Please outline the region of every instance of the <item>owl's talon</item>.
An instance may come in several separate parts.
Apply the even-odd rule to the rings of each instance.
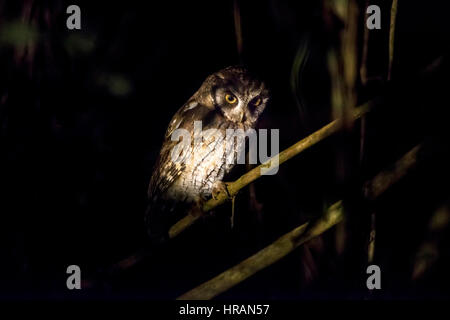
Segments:
[[[212,191],[212,197],[214,200],[218,200],[219,196],[221,193],[226,195],[229,201],[232,198],[228,189],[228,184],[222,181],[217,181],[213,184]]]

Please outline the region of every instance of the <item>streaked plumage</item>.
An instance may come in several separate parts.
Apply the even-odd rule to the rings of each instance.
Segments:
[[[175,114],[169,124],[162,147],[151,178],[148,192],[149,200],[149,205],[146,215],[146,222],[150,235],[157,236],[166,231],[171,222],[171,213],[210,196],[215,182],[220,181],[233,168],[233,164],[226,163],[225,154],[213,152],[219,147],[223,147],[223,140],[204,137],[204,143],[199,145],[194,151],[195,158],[190,157],[187,162],[173,162],[171,156],[172,149],[180,142],[171,140],[172,135],[176,129],[185,129],[192,134],[194,130],[194,121],[202,121],[202,130],[217,129],[226,137],[226,129],[247,129],[254,128],[269,99],[268,91],[263,83],[255,78],[245,69],[241,67],[228,67],[209,76],[198,90]],[[235,145],[235,154],[244,145]]]

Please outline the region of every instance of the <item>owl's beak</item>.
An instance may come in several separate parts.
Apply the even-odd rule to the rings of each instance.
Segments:
[[[245,115],[243,111],[239,111],[239,112],[234,113],[232,117],[232,121],[238,123],[242,122],[244,118]]]
[[[245,112],[242,110],[241,110],[238,115],[238,122],[242,122],[244,120]]]
[[[243,118],[244,118],[245,114],[244,110],[239,106],[238,106],[233,110],[234,111],[230,113],[230,117],[233,122],[242,122]]]

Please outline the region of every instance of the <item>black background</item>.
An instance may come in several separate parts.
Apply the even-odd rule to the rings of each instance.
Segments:
[[[368,118],[367,148],[363,167],[358,167],[359,126],[354,127],[354,134],[330,138],[283,165],[276,176],[264,177],[255,183],[257,199],[264,205],[260,214],[248,209],[247,190],[238,198],[236,227],[229,229],[230,206],[226,205],[166,246],[164,252],[148,258],[131,269],[112,277],[104,275],[109,266],[144,246],[147,240],[143,224],[147,186],[168,122],[177,109],[197,90],[207,75],[229,65],[239,64],[240,59],[266,81],[272,92],[272,101],[260,124],[264,128],[280,128],[280,149],[286,148],[331,120],[329,79],[326,56],[333,34],[323,24],[321,1],[263,1],[241,3],[244,50],[241,59],[237,52],[234,30],[232,1],[185,2],[159,1],[150,3],[127,1],[108,2],[76,1],[82,11],[82,31],[70,31],[65,27],[67,1],[1,1],[0,28],[20,18],[28,6],[40,34],[30,58],[22,58],[8,45],[2,44],[0,66],[0,240],[0,298],[141,298],[172,299],[234,265],[301,223],[321,213],[325,207],[342,198],[350,187],[371,177],[424,139],[434,148],[432,162],[426,162],[381,199],[376,262],[383,271],[383,291],[369,296],[365,288],[366,275],[359,255],[353,251],[341,258],[334,251],[334,232],[326,233],[321,239],[322,251],[313,258],[317,263],[315,279],[308,281],[303,248],[224,294],[220,298],[290,299],[295,298],[348,298],[449,297],[449,278],[446,271],[449,267],[448,236],[443,237],[439,259],[432,272],[419,282],[410,282],[411,262],[418,247],[426,237],[426,226],[431,215],[448,196],[448,151],[446,110],[448,106],[448,5],[443,1],[409,1],[400,3],[397,27],[397,39],[392,82],[375,81],[359,91],[359,103],[378,96],[384,97],[382,107]],[[370,75],[386,78],[390,1],[370,1],[382,7],[382,29],[371,33],[368,70]],[[290,88],[292,64],[299,45],[306,38],[310,38],[310,57],[303,73],[302,94],[307,107],[307,117],[301,119]],[[90,288],[74,293],[66,289],[66,267],[72,264],[80,265],[84,279]],[[336,155],[343,143],[348,146],[349,171],[343,181]],[[66,40],[74,35],[94,44],[92,50],[69,51]],[[104,77],[118,77],[128,84],[126,92],[117,91]],[[422,71],[440,56],[441,65],[430,75],[424,75]],[[352,229],[357,239],[363,228]]]

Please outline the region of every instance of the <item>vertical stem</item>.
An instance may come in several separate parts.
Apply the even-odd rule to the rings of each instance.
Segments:
[[[362,55],[361,60],[360,73],[361,83],[365,86],[367,83],[367,62],[368,50],[369,34],[369,30],[366,25],[366,23],[368,16],[367,12],[367,8],[369,5],[369,0],[366,0],[365,7],[364,5],[365,14],[365,18],[363,22],[363,27],[364,33],[363,42]]]
[[[372,212],[371,217],[371,229],[369,237],[368,250],[368,264],[372,264],[372,263],[374,259],[375,246],[376,230],[376,225],[375,227],[376,221],[376,216],[375,212]]]
[[[342,36],[342,44],[341,53],[343,60],[343,71],[346,89],[346,101],[351,109],[348,110],[350,114],[356,106],[356,87],[357,73],[358,57],[357,53],[358,15],[358,6],[355,0],[352,0],[348,2],[346,25],[344,33]]]
[[[398,0],[393,0],[391,10],[390,28],[389,41],[389,58],[388,77],[388,81],[391,80],[392,70],[392,69],[394,54],[395,31],[396,24],[396,21],[398,4]]]
[[[235,201],[236,195],[232,197],[232,214],[230,219],[231,223],[231,228],[235,227],[234,226],[235,209]]]
[[[359,153],[360,157],[359,159],[361,168],[362,166],[363,168],[364,155],[365,151],[365,147],[366,143],[365,144],[366,128],[366,118],[364,115],[361,119],[360,138],[360,148]]]
[[[234,0],[234,6],[233,11],[234,19],[235,33],[237,49],[239,58],[239,62],[242,63],[243,57],[242,59],[243,45],[242,31],[241,24],[241,18],[239,2],[238,0]]]

